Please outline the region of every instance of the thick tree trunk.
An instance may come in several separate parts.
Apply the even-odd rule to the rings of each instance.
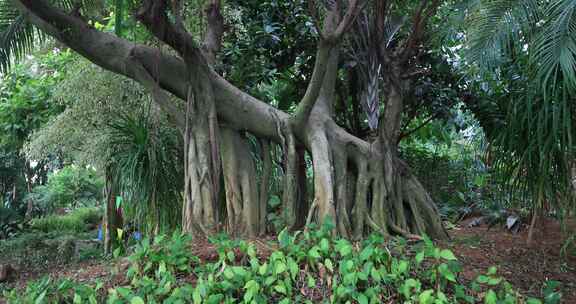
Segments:
[[[189,233],[212,234],[218,230],[218,208],[219,162],[220,157],[216,140],[217,124],[212,87],[205,77],[200,76],[192,82],[188,93],[184,137],[185,194],[184,199],[182,226],[183,231]]]

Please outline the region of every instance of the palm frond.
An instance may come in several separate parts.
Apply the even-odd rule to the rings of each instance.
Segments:
[[[15,63],[21,60],[25,55],[29,54],[44,41],[48,36],[33,26],[26,18],[26,16],[15,7],[11,0],[0,0],[0,73],[6,73],[9,68]],[[69,10],[79,3],[83,11],[87,13],[91,13],[101,11],[104,6],[104,1],[100,0],[96,1],[92,0],[83,0],[79,2],[71,0],[50,0],[54,5],[63,9]]]
[[[17,9],[13,7],[10,0],[0,0],[0,73],[5,73],[11,66],[14,62],[18,61],[24,56],[32,51],[40,40],[45,36],[42,33],[34,28]]]
[[[525,36],[530,34],[532,26],[536,23],[540,15],[538,6],[535,0],[518,0],[514,1],[504,0],[496,0],[494,1],[472,1],[467,8],[467,16],[465,20],[467,30],[466,34],[468,61],[484,65],[488,68],[496,67],[501,64],[503,59],[517,48],[522,49],[524,43],[526,43]]]
[[[535,66],[536,72],[536,76],[545,92],[549,92],[549,88],[558,88],[557,83],[562,82],[568,90],[576,90],[576,1],[568,0],[557,0],[549,2],[544,11],[544,15],[547,16],[547,20],[543,20],[542,28],[535,39],[534,47],[531,49],[532,61]]]

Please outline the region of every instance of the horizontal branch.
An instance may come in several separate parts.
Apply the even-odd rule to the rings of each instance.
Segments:
[[[76,16],[71,16],[60,10],[47,4],[44,0],[17,0],[15,2],[20,10],[25,13],[31,22],[41,30],[51,35],[58,40],[98,66],[110,71],[141,82],[138,75],[143,67],[161,89],[171,93],[182,100],[186,100],[189,79],[184,61],[178,57],[160,52],[160,50],[147,46],[133,43],[109,33],[98,31]],[[278,132],[278,124],[288,125],[290,115],[265,103],[242,91],[210,69],[209,77],[214,89],[215,103],[219,121],[234,129],[247,131],[261,138],[268,138],[276,142],[281,142],[281,136]],[[327,126],[340,144],[351,146],[363,153],[370,151],[370,144],[348,133],[331,120]],[[299,142],[309,147],[306,137],[306,129],[296,129],[294,134]],[[133,65],[136,58],[141,66]]]

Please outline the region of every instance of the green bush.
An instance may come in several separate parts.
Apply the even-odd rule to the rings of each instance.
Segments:
[[[102,214],[101,209],[93,207],[86,207],[73,210],[71,213],[64,215],[52,215],[41,218],[34,219],[31,224],[31,228],[46,232],[56,231],[63,232],[73,232],[75,233],[87,231],[88,227],[97,225],[101,218]]]
[[[56,209],[68,207],[75,208],[79,206],[94,206],[102,197],[103,180],[97,176],[96,171],[92,169],[74,166],[67,166],[62,169],[50,175],[46,184],[35,187],[31,193],[27,195],[25,200],[31,201],[33,206],[42,214],[54,212]]]

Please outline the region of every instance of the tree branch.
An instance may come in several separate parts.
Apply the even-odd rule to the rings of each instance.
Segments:
[[[348,8],[343,18],[340,18],[339,5],[337,0],[334,5],[330,10],[324,21],[323,33],[319,42],[316,57],[313,73],[305,94],[298,106],[294,114],[292,121],[294,126],[299,127],[305,124],[317,100],[320,93],[328,66],[331,50],[338,44],[344,33],[353,23],[355,18],[362,9],[357,0],[349,0]]]
[[[437,112],[437,113],[433,115],[427,119],[425,121],[415,128],[405,133],[403,133],[398,137],[397,142],[398,143],[403,139],[411,135],[425,126],[433,120],[440,116],[440,112]]]
[[[145,0],[141,8],[136,15],[137,19],[156,37],[170,46],[179,53],[182,58],[187,62],[201,65],[206,63],[197,45],[195,44],[194,39],[185,29],[179,16],[179,11],[173,12],[176,17],[176,23],[174,24],[170,21],[167,15],[168,5],[166,0]]]
[[[182,100],[186,100],[190,78],[185,64],[182,59],[171,55],[161,53],[156,49],[148,46],[136,44],[109,33],[98,31],[79,18],[67,14],[57,8],[50,6],[43,0],[15,0],[16,5],[27,17],[36,26],[95,64],[114,73],[126,76],[132,79],[137,79],[136,74],[141,72],[140,68],[135,68],[132,62],[135,56],[149,74],[157,83],[159,87],[173,94]],[[258,137],[271,139],[276,142],[281,142],[277,127],[278,123],[288,123],[289,115],[257,99],[242,91],[210,69],[209,79],[214,87],[215,103],[219,121],[239,130],[245,130]],[[347,143],[349,149],[358,149],[362,151],[370,151],[370,144],[350,134],[333,122],[330,126],[339,143]],[[305,130],[295,130],[295,135],[299,142],[309,145],[306,139]]]
[[[207,17],[207,21],[208,27],[204,38],[203,47],[204,54],[207,60],[210,64],[214,64],[216,61],[216,54],[220,51],[222,43],[222,39],[224,32],[224,19],[221,13],[221,4],[220,0],[213,0],[206,6],[205,12]]]
[[[169,95],[160,87],[158,83],[139,61],[135,56],[132,63],[135,69],[141,71],[134,74],[134,78],[149,91],[154,101],[159,105],[161,109],[167,113],[170,121],[182,132],[184,132],[186,127],[185,116],[171,101]]]
[[[422,39],[424,30],[427,24],[429,18],[435,14],[436,10],[440,3],[440,0],[433,0],[430,4],[428,0],[422,0],[421,4],[419,8],[414,15],[413,22],[413,27],[409,37],[408,38],[406,45],[402,51],[400,58],[401,58],[400,62],[406,63],[411,56]]]

